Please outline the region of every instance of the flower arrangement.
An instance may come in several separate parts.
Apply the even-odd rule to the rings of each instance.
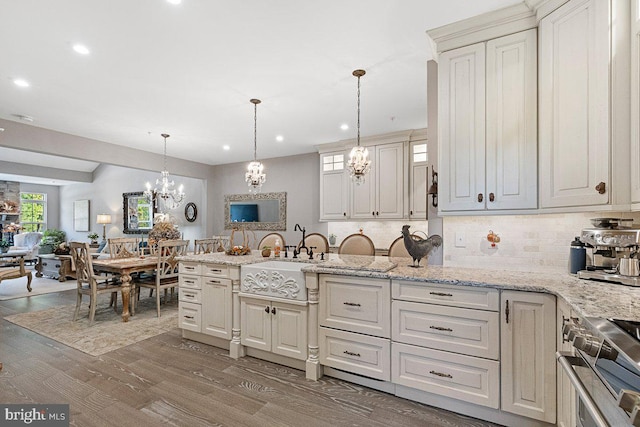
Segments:
[[[161,240],[166,240],[181,239],[181,234],[175,225],[170,222],[162,221],[161,222],[157,222],[149,233],[149,245],[154,246]]]
[[[96,243],[99,237],[98,233],[92,232],[86,236],[89,238],[92,243]]]

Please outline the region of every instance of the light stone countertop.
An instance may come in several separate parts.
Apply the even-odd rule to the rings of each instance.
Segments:
[[[417,282],[486,287],[501,289],[541,292],[553,294],[565,300],[577,314],[583,317],[613,317],[622,319],[640,321],[640,288],[596,281],[579,279],[575,276],[568,273],[542,273],[509,271],[497,269],[480,269],[434,266],[410,267],[411,261],[405,258],[397,258],[327,254],[324,261],[317,259],[263,258],[257,250],[248,255],[242,256],[231,256],[221,253],[183,256],[180,260],[239,266],[273,260],[311,263],[315,265],[302,268],[303,272],[336,274],[360,277],[417,281]]]

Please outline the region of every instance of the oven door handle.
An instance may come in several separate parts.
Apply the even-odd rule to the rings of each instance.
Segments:
[[[583,360],[579,357],[571,355],[569,352],[556,352],[556,357],[558,362],[574,387],[586,409],[591,415],[598,427],[610,427],[610,426],[595,403],[574,369],[573,366],[585,366]]]

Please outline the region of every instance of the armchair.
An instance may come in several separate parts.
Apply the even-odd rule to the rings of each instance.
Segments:
[[[28,253],[24,257],[25,261],[35,261],[39,253],[40,244],[43,234],[40,232],[25,232],[13,236],[14,246],[10,246],[8,254],[12,251],[25,251]]]

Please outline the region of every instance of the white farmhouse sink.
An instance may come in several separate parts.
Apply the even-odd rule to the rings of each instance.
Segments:
[[[281,261],[269,261],[265,262],[241,266],[241,292],[294,300],[307,301],[307,292],[305,284],[304,275],[300,270],[304,267],[312,265],[308,263],[289,262]]]

